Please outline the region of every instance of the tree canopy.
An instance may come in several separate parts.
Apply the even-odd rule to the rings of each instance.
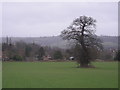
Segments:
[[[93,48],[95,49],[95,47],[98,51],[101,50],[102,46],[101,41],[97,36],[95,33],[96,29],[96,20],[91,17],[83,16],[79,16],[81,17],[74,19],[76,20],[73,20],[72,24],[66,28],[66,29],[61,32],[61,37],[62,35],[63,39],[72,40],[74,40],[77,45],[79,45],[79,48],[82,48],[77,50],[82,50],[80,51],[82,55],[79,55],[80,57],[78,61],[78,63],[79,63],[81,67],[88,67],[90,63],[90,62],[92,59],[92,55],[90,54]],[[78,52],[79,54],[79,51]]]

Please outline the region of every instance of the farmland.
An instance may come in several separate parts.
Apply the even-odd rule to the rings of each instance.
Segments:
[[[77,66],[78,65],[74,62],[3,62],[3,81],[2,86],[3,84],[3,88],[117,88],[118,86],[118,63],[116,62],[97,62],[91,63],[97,68],[76,68]]]

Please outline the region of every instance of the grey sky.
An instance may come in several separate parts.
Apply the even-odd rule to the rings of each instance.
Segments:
[[[97,29],[96,34],[99,35],[117,35],[118,33],[118,11],[117,1],[116,3],[110,2],[94,2],[96,3],[89,2],[91,3],[85,2],[75,2],[77,3],[69,2],[55,2],[44,2],[34,3],[30,3],[26,2],[28,3],[3,3],[3,8],[2,6],[3,14],[2,12],[3,18],[2,26],[3,26],[2,36],[22,36],[26,37],[33,36],[48,36],[59,35],[61,31],[71,24],[74,19],[82,15],[90,16],[97,20]]]

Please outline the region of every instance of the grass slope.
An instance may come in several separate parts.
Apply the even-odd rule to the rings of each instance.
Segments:
[[[3,65],[3,88],[117,88],[118,86],[118,63],[116,62],[98,62],[92,63],[97,67],[95,68],[87,68],[89,69],[81,68],[76,68],[76,63],[72,62],[4,62]]]

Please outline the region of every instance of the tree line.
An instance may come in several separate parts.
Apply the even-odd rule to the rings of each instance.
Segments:
[[[74,61],[75,60],[79,59],[79,55],[81,55],[81,51],[79,47],[79,45],[76,45],[72,46],[68,49],[63,49],[56,47],[43,46],[35,44],[34,42],[32,43],[26,43],[22,41],[17,42],[13,43],[12,44],[12,39],[10,37],[6,37],[6,42],[2,43],[2,57],[3,61],[12,61],[10,60],[17,61],[35,61],[52,60],[70,60],[70,57],[74,57]],[[117,52],[113,52],[113,50],[105,49],[100,52],[98,52],[94,49],[93,48],[91,55],[94,61],[95,59],[108,60],[118,60],[120,56],[120,50],[117,54]]]
[[[3,61],[7,61],[11,60],[18,61],[34,61],[39,60],[37,61],[42,60],[44,60],[46,57],[46,61],[48,59],[53,59],[58,60],[63,59],[63,51],[65,51],[61,49],[56,47],[52,48],[48,46],[44,46],[44,47],[40,45],[35,44],[34,42],[32,43],[26,43],[22,41],[17,42],[13,43],[12,42],[11,38],[7,37],[6,38],[6,42],[2,43],[2,57]]]

